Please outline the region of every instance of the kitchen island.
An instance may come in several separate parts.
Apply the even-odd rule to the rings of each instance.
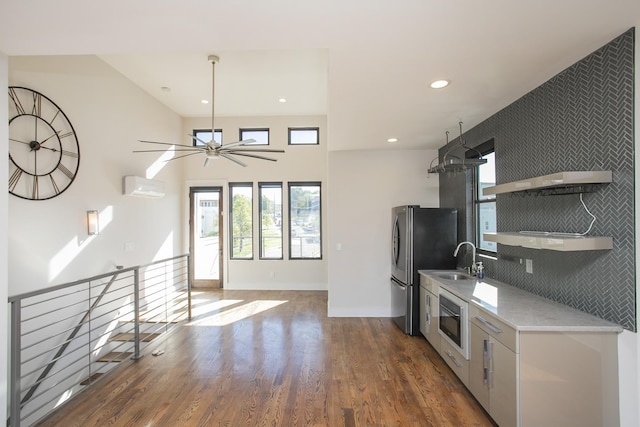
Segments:
[[[489,278],[479,279],[457,271],[421,270],[421,331],[474,396],[500,426],[619,426],[617,334],[623,331],[621,326]],[[437,300],[440,294],[452,295],[462,300],[460,348],[440,329],[440,312]]]

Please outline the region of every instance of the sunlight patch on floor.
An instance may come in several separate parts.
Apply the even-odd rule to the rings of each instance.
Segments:
[[[191,325],[202,326],[224,326],[247,318],[275,307],[288,302],[287,300],[258,300],[248,302],[240,306],[213,314],[202,319],[192,322]],[[237,300],[222,300],[217,302],[229,301],[233,301],[233,303],[242,302]]]
[[[200,305],[199,302],[204,300],[192,299],[192,316],[195,317],[200,316],[217,311],[223,308],[243,302],[243,300],[235,300],[229,299],[221,300],[209,303],[204,305]]]

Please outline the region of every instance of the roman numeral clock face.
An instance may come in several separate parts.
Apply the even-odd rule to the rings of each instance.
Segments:
[[[21,87],[9,87],[9,180],[8,184],[9,192],[18,197],[31,200],[45,200],[58,196],[68,188],[74,180],[78,171],[80,156],[78,141],[74,130],[66,115],[52,100],[33,90]]]

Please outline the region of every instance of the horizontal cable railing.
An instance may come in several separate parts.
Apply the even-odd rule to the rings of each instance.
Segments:
[[[181,322],[191,318],[191,279],[189,255],[185,254],[144,265],[122,269],[45,289],[10,297],[10,342],[9,426],[15,427],[32,425],[124,361],[141,358],[141,346],[170,331]]]

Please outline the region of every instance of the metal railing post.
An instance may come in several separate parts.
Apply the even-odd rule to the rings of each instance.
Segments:
[[[136,360],[141,358],[140,353],[140,297],[139,293],[140,273],[140,268],[135,268],[134,273],[134,346],[135,350],[132,359]]]
[[[188,320],[192,320],[192,300],[191,285],[192,281],[191,260],[191,254],[187,255],[187,282],[188,304]]]
[[[21,304],[22,300],[19,299],[11,302],[11,345],[10,395],[10,409],[9,418],[11,427],[20,427],[21,409],[21,385],[20,383],[21,373]]]

